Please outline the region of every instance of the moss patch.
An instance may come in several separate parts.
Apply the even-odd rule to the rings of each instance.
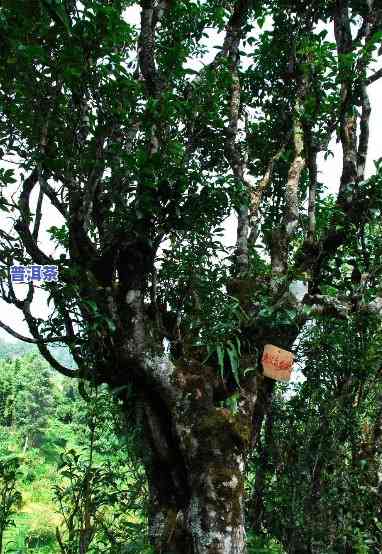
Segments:
[[[226,451],[236,447],[240,450],[244,449],[249,445],[251,438],[251,427],[250,423],[246,417],[239,414],[233,414],[229,409],[223,408],[214,408],[206,414],[202,416],[197,426],[198,430],[198,434],[201,442],[206,441],[209,443],[217,441],[216,447]]]

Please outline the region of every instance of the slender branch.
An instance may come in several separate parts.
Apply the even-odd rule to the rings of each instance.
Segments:
[[[369,76],[366,80],[366,85],[369,85],[375,82],[381,78],[382,78],[382,68],[381,68],[373,74]]]
[[[97,256],[97,250],[94,244],[90,239],[84,227],[84,220],[83,199],[81,191],[72,190],[70,194],[69,205],[69,217],[68,221],[70,242],[70,252],[72,257],[88,267],[92,265]]]
[[[353,84],[353,73],[348,71],[341,58],[352,52],[354,48],[351,32],[348,3],[342,0],[338,0],[334,19],[335,29],[335,35],[339,60],[339,77],[341,84],[341,103],[339,121],[339,136],[341,141],[343,156],[343,164],[338,195],[336,203],[338,208],[335,212],[329,230],[321,240],[317,252],[312,252],[311,245],[308,240],[304,245],[299,259],[304,260],[300,266],[307,264],[314,273],[310,291],[318,292],[320,277],[329,260],[337,251],[338,247],[346,241],[351,224],[355,224],[359,229],[362,225],[367,213],[366,208],[369,203],[368,198],[361,198],[358,192],[358,183],[364,179],[365,166],[367,157],[369,134],[370,105],[367,90],[366,68],[368,59],[366,54],[362,56],[357,65],[355,73],[361,77]],[[359,143],[357,149],[357,126],[356,105],[361,96],[362,111]],[[367,40],[370,38],[371,28],[369,20],[365,24],[364,32]],[[353,90],[356,85],[356,91]]]
[[[39,249],[36,241],[29,228],[31,217],[29,202],[31,193],[38,181],[38,171],[36,167],[25,181],[24,181],[18,204],[18,207],[20,212],[21,218],[15,225],[15,229],[18,233],[27,252],[36,263],[43,265],[51,264],[54,260]]]
[[[105,136],[101,135],[96,137],[95,154],[95,162],[93,167],[87,180],[86,187],[83,193],[82,203],[83,221],[83,227],[85,232],[88,231],[90,219],[93,211],[95,195],[102,176],[104,171],[104,166],[103,159]]]
[[[305,160],[303,156],[304,146],[303,129],[298,116],[296,114],[294,124],[294,149],[295,153],[293,161],[289,170],[285,198],[286,204],[285,227],[287,239],[293,235],[298,224],[299,212],[298,190],[302,171],[305,166]]]
[[[10,235],[4,231],[0,229],[0,237],[4,240],[10,245],[10,243],[15,242],[17,241],[17,237],[16,239],[15,237]]]
[[[48,265],[54,263],[53,257],[52,258],[41,251],[38,247],[29,229],[29,227],[26,223],[22,221],[18,221],[14,227],[18,233],[23,244],[27,252],[31,257],[34,262],[41,265]]]
[[[305,160],[303,155],[304,149],[304,134],[302,125],[299,114],[299,107],[304,90],[304,86],[301,86],[296,105],[293,126],[294,152],[294,157],[288,172],[288,176],[285,193],[285,208],[284,217],[282,223],[273,229],[269,241],[271,260],[272,273],[275,277],[282,276],[287,271],[289,244],[298,224],[299,216],[299,206],[298,191],[302,172],[305,166]],[[279,285],[276,278],[272,283],[273,292],[276,293]]]
[[[67,216],[67,212],[66,208],[63,203],[58,200],[57,192],[50,186],[40,169],[38,176],[38,181],[41,189],[44,193],[49,199],[52,204],[59,212],[65,219]]]
[[[310,153],[309,160],[309,187],[308,210],[308,240],[313,241],[314,239],[316,227],[316,208],[317,186],[317,152],[315,151]]]
[[[221,59],[228,56],[232,57],[233,53],[237,54],[237,49],[243,36],[243,28],[248,16],[252,4],[252,0],[237,0],[233,8],[232,14],[228,22],[226,29],[226,33],[222,49],[217,55],[213,61],[214,67],[220,63]]]
[[[14,292],[12,283],[9,277],[9,285],[10,295],[13,300],[5,299],[7,302],[10,301],[23,312],[26,321],[33,338],[26,337],[15,331],[9,326],[1,322],[0,323],[0,328],[4,329],[5,331],[19,340],[29,343],[36,344],[41,354],[48,362],[52,367],[65,376],[77,378],[80,374],[79,370],[66,368],[56,360],[50,352],[46,345],[50,343],[59,342],[69,344],[73,338],[70,335],[61,337],[57,337],[45,338],[41,336],[38,329],[38,325],[30,310],[30,306],[33,299],[34,291],[32,282],[30,283],[28,293],[24,300],[17,299]]]
[[[373,41],[373,37],[376,30],[381,27],[382,21],[382,10],[374,8],[374,0],[368,0],[369,13],[364,19],[363,25],[365,37],[365,43],[364,52],[357,63],[356,72],[359,76],[359,94],[361,101],[362,112],[360,122],[360,133],[357,157],[357,174],[358,182],[364,180],[365,169],[367,158],[369,139],[369,123],[371,112],[371,107],[367,87],[367,67],[372,55],[373,48],[369,49],[369,43]]]
[[[42,204],[44,196],[44,191],[40,188],[37,204],[35,218],[34,226],[32,234],[33,239],[36,241],[38,240],[38,236],[41,222],[42,214]]]
[[[248,242],[250,245],[254,245],[257,239],[258,233],[258,228],[257,224],[258,214],[262,198],[265,191],[269,186],[272,181],[273,173],[275,164],[281,157],[285,150],[287,140],[289,140],[289,134],[288,138],[275,155],[269,160],[267,168],[263,177],[257,185],[253,187],[250,193],[249,222],[250,232]]]
[[[334,28],[339,60],[339,76],[341,84],[341,94],[342,104],[340,122],[340,138],[342,146],[343,156],[343,165],[338,198],[339,205],[346,211],[347,206],[346,197],[349,192],[349,187],[353,187],[357,179],[357,154],[356,117],[354,113],[353,87],[352,76],[342,62],[342,58],[353,51],[353,46],[350,23],[348,6],[347,2],[341,0],[337,0],[337,8],[334,20]]]
[[[231,17],[227,27],[226,35],[221,54],[229,57],[231,76],[231,90],[229,110],[230,121],[226,132],[225,151],[235,177],[242,183],[249,194],[254,184],[254,179],[249,173],[247,167],[247,152],[243,155],[240,150],[240,146],[236,142],[238,131],[239,118],[241,103],[241,87],[238,69],[239,61],[239,45],[243,35],[243,27],[248,15],[251,2],[247,0],[241,0],[236,3]],[[249,210],[247,205],[244,204],[237,209],[238,218],[236,248],[235,255],[237,269],[240,274],[245,273],[248,267],[248,244],[249,222]]]
[[[40,342],[46,344],[50,343],[57,342],[67,343],[71,338],[67,336],[63,337],[54,337],[47,339],[42,338],[38,340],[33,338],[27,337],[13,330],[12,328],[0,321],[0,327],[13,337],[24,342],[35,344],[37,344]]]
[[[373,315],[382,316],[382,297],[377,296],[371,302],[365,303],[354,303],[354,301],[319,294],[315,295],[306,294],[303,300],[303,304],[309,305],[312,307],[311,316],[316,315],[330,315],[335,316],[341,319],[346,319],[351,313],[358,312]]]
[[[362,181],[364,179],[367,157],[369,142],[369,123],[371,112],[371,107],[366,85],[363,84],[361,88],[362,107],[362,111],[360,123],[360,133],[358,149],[357,156],[357,176],[359,181]]]
[[[372,450],[375,457],[376,458],[382,454],[382,394],[379,394],[376,404],[380,406],[379,410],[378,410],[374,425],[373,432]],[[382,477],[378,475],[379,485],[381,488],[382,481]]]
[[[351,32],[348,3],[343,0],[337,0],[334,18],[334,28],[338,57],[338,74],[341,85],[341,95],[338,119],[339,125],[339,136],[341,143],[343,155],[343,164],[336,204],[336,209],[329,230],[319,243],[313,245],[311,240],[305,241],[303,246],[296,258],[297,262],[296,266],[312,273],[311,292],[318,292],[320,277],[329,260],[336,252],[339,246],[347,239],[350,222],[356,222],[359,217],[359,206],[355,207],[355,197],[357,193],[358,173],[358,164],[360,160],[357,149],[357,118],[355,108],[357,97],[353,90],[353,73],[349,71],[343,61],[344,57],[350,54],[353,50],[354,46]],[[362,157],[367,149],[366,141],[367,135],[365,126],[363,137],[363,143],[360,153]],[[365,110],[365,124],[367,118]]]
[[[353,45],[352,36],[351,32],[349,15],[348,2],[347,0],[336,0],[336,10],[334,18],[334,27],[335,37],[337,45],[338,50],[340,54],[345,54],[353,50]],[[345,71],[341,71],[342,75]]]
[[[237,213],[238,217],[236,247],[235,254],[237,265],[238,271],[240,274],[245,272],[248,267],[248,238],[249,226],[248,207],[244,205],[238,209]]]
[[[70,336],[62,337],[53,337],[49,339],[46,339],[40,335],[36,319],[31,315],[30,307],[34,294],[33,282],[29,284],[28,294],[24,300],[20,300],[16,297],[10,275],[8,275],[8,285],[10,293],[11,301],[15,306],[23,312],[26,321],[33,339],[24,336],[16,332],[7,325],[1,322],[0,323],[0,327],[16,338],[25,342],[36,344],[41,354],[54,369],[66,376],[71,377],[80,377],[80,373],[78,370],[66,368],[57,361],[50,352],[46,345],[47,344],[53,342],[64,342],[68,343],[72,340]]]
[[[54,369],[65,376],[72,378],[79,378],[81,375],[79,370],[67,368],[58,362],[48,349],[44,340],[39,333],[37,324],[35,318],[31,315],[30,308],[30,302],[23,301],[23,311],[25,319],[28,325],[30,331],[33,337],[35,338],[37,346],[41,354],[48,362]]]
[[[246,161],[245,157],[241,155],[240,148],[235,141],[238,131],[238,127],[240,104],[240,82],[236,63],[235,61],[231,71],[232,83],[230,105],[230,122],[227,130],[226,151],[229,160],[235,177],[243,183],[248,193],[253,185],[253,179],[249,174],[247,170]],[[249,220],[249,211],[247,205],[241,205],[238,210],[238,218],[236,248],[235,254],[239,273],[245,272],[248,267],[248,242]]]
[[[8,299],[6,299],[7,302],[12,303],[19,309],[22,309],[22,301],[19,300],[16,295],[15,292],[12,281],[10,271],[7,272],[8,289],[9,293],[8,294]]]
[[[252,2],[249,0],[237,0],[231,9],[231,16],[227,24],[225,31],[225,36],[222,47],[215,56],[211,63],[202,68],[198,75],[194,78],[192,82],[187,84],[186,95],[190,100],[193,92],[198,95],[198,86],[201,80],[206,73],[217,69],[224,59],[232,52],[233,48],[237,48],[240,41],[243,26],[247,18]]]
[[[158,18],[161,12],[155,12],[155,5],[154,0],[141,0],[141,31],[139,39],[139,49],[138,53],[140,70],[144,78],[149,96],[158,97],[163,87],[163,83],[157,71],[155,60],[155,29]]]
[[[29,197],[38,181],[38,171],[36,167],[31,173],[24,181],[22,187],[22,191],[20,195],[19,202],[19,210],[23,221],[29,224],[31,218],[31,214],[29,204]]]

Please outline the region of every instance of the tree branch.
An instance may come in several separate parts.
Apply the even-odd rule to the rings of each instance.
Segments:
[[[375,82],[381,78],[382,76],[382,68],[378,70],[373,74],[366,78],[366,84],[367,86]]]
[[[320,294],[312,295],[306,294],[303,300],[303,303],[312,307],[311,315],[330,315],[335,316],[341,319],[345,319],[353,313],[358,312],[372,315],[382,316],[382,297],[377,296],[373,301],[366,303],[356,303],[353,301],[347,301],[347,300]]]
[[[240,147],[236,142],[237,135],[241,102],[241,87],[238,69],[239,61],[239,48],[240,42],[243,36],[243,27],[248,15],[251,3],[247,0],[239,0],[234,7],[233,13],[228,24],[225,38],[221,55],[228,56],[230,62],[231,78],[231,92],[229,110],[230,121],[226,132],[225,151],[235,177],[242,182],[249,194],[254,184],[254,179],[249,173],[247,167],[247,152],[243,155],[240,151]],[[248,268],[248,244],[249,222],[249,213],[248,206],[244,204],[237,209],[238,221],[235,257],[238,273],[244,273]]]
[[[46,345],[46,341],[41,336],[39,333],[38,327],[36,322],[30,311],[30,301],[24,301],[22,309],[24,314],[25,319],[28,325],[30,331],[32,335],[36,340],[36,344],[41,354],[48,362],[54,369],[65,376],[72,378],[79,378],[81,374],[79,370],[67,368],[58,362],[50,352]]]
[[[254,244],[257,238],[257,231],[255,223],[257,217],[263,194],[270,184],[271,183],[275,164],[281,157],[285,150],[286,144],[285,142],[279,150],[270,160],[265,173],[263,177],[257,185],[253,187],[250,193],[250,232],[249,243]]]
[[[7,333],[21,341],[34,344],[38,344],[40,342],[46,344],[50,343],[57,342],[67,343],[71,338],[67,336],[63,337],[54,337],[47,339],[36,339],[24,336],[13,330],[12,328],[0,321],[0,327],[7,332]]]
[[[304,146],[303,129],[296,109],[296,113],[294,123],[294,158],[289,170],[285,196],[286,209],[285,220],[285,227],[287,239],[289,239],[293,234],[298,224],[299,214],[298,190],[302,171],[305,166],[305,160],[303,156]]]
[[[36,167],[27,179],[23,183],[22,191],[19,198],[18,207],[20,212],[21,218],[15,225],[15,229],[18,233],[28,253],[31,257],[33,261],[41,265],[48,265],[53,263],[55,261],[49,256],[48,256],[38,248],[36,240],[30,231],[29,226],[31,218],[31,214],[29,204],[30,195],[38,180],[38,170]]]
[[[46,179],[43,175],[42,171],[40,170],[38,175],[38,179],[39,183],[41,189],[44,193],[49,199],[52,204],[59,212],[65,219],[67,216],[67,211],[65,206],[58,200],[58,196],[56,191],[50,186]]]
[[[369,123],[371,112],[371,107],[366,85],[362,83],[361,89],[361,93],[362,111],[360,123],[360,133],[357,156],[357,176],[359,181],[364,180],[367,157],[369,142]]]
[[[189,82],[186,91],[186,98],[191,99],[193,90],[197,93],[198,91],[197,86],[206,72],[216,70],[224,59],[232,53],[234,49],[237,49],[242,37],[242,28],[248,16],[252,4],[251,0],[237,0],[232,9],[232,13],[226,27],[226,31],[223,45],[214,58],[211,63],[202,68],[198,75],[194,79],[190,84]]]
[[[44,193],[40,186],[40,188],[39,193],[36,210],[34,226],[32,234],[33,239],[37,242],[41,222],[42,214],[42,204],[44,196]]]
[[[162,80],[158,74],[155,61],[155,28],[160,16],[161,11],[155,11],[155,5],[154,0],[142,0],[140,3],[142,8],[141,13],[141,31],[139,39],[139,49],[138,54],[140,70],[145,80],[147,90],[150,96],[156,98],[159,96],[163,86]],[[162,2],[161,4],[166,4]]]
[[[317,185],[317,151],[313,150],[310,144],[310,151],[308,155],[309,177],[309,186],[308,209],[308,235],[307,233],[308,240],[312,242],[314,240],[316,227],[316,207]]]
[[[226,154],[232,168],[233,173],[236,178],[243,183],[248,193],[253,186],[253,179],[249,174],[247,170],[246,159],[246,155],[243,156],[240,151],[240,146],[236,144],[236,139],[238,131],[238,127],[240,106],[240,81],[237,68],[237,60],[232,62],[231,75],[232,79],[230,105],[229,109],[230,113],[230,121],[229,126],[226,132],[227,137],[225,146]],[[238,217],[236,248],[235,254],[237,266],[239,273],[245,272],[248,267],[248,242],[249,220],[249,211],[247,205],[241,205],[237,211]],[[237,44],[235,47],[235,52],[232,52],[232,57],[236,57]]]

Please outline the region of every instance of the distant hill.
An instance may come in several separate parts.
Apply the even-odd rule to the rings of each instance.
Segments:
[[[33,352],[39,353],[36,345],[20,341],[7,341],[1,338],[0,339],[0,359],[21,357],[28,353]],[[49,348],[53,356],[63,365],[67,367],[75,367],[76,365],[70,353],[69,349],[65,346],[55,346]]]
[[[20,357],[30,352],[39,352],[36,346],[32,344],[19,341],[14,341],[10,342],[0,338],[0,359]]]

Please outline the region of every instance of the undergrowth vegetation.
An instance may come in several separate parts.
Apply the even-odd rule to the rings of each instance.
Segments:
[[[297,361],[300,378],[293,384],[278,384],[264,416],[263,431],[249,458],[246,485],[247,546],[249,554],[289,554],[295,552],[321,554],[379,554],[382,541],[381,472],[381,395],[380,368],[382,347],[378,325],[371,320],[355,319],[329,325],[323,323],[307,329],[297,346]],[[21,352],[0,343],[0,552],[18,554],[130,554],[148,554],[152,552],[148,538],[149,496],[146,475],[141,461],[143,456],[142,430],[137,423],[129,425],[127,411],[120,409],[117,390],[78,384],[53,372],[35,351]],[[235,399],[223,409],[236,411]],[[308,358],[315,360],[308,365],[304,362]]]

